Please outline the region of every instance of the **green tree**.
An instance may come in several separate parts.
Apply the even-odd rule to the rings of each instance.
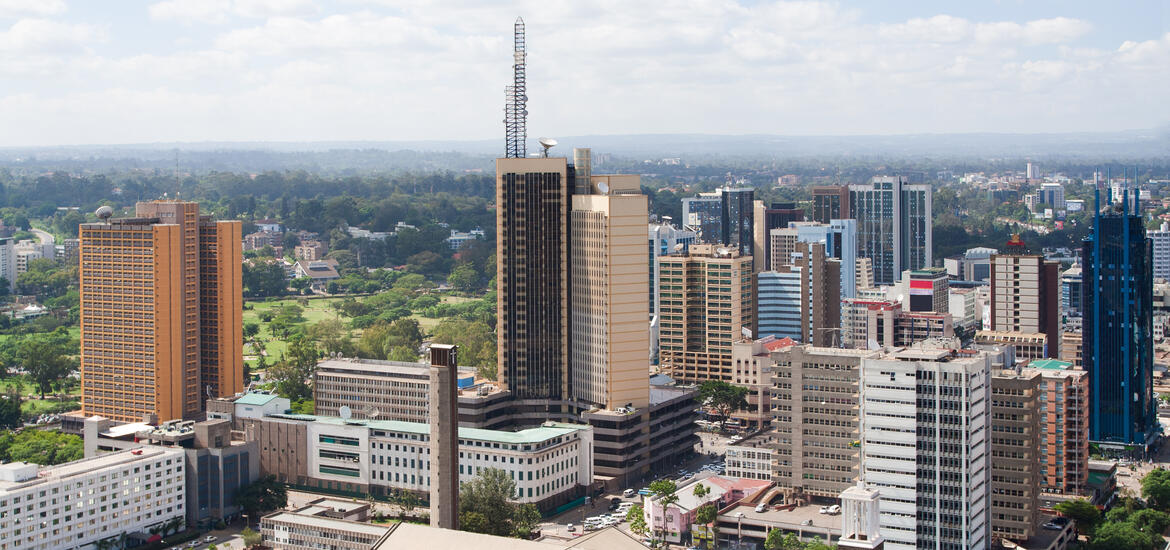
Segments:
[[[346,356],[354,355],[355,349],[350,339],[350,334],[341,321],[336,319],[324,319],[310,326],[306,333],[307,337],[318,345],[327,353],[340,353]]]
[[[458,345],[459,349],[460,364],[476,367],[480,376],[495,381],[497,373],[497,344],[495,331],[486,323],[482,321],[457,318],[446,318],[441,320],[434,330],[432,341],[437,343]]]
[[[479,274],[474,268],[467,264],[460,264],[455,267],[447,277],[447,284],[458,291],[469,292],[476,290],[480,287],[481,278]]]
[[[748,389],[722,381],[710,380],[700,384],[696,397],[699,402],[715,410],[720,417],[721,428],[733,411],[747,408],[747,401]]]
[[[764,543],[765,550],[802,550],[805,545],[797,537],[795,533],[789,532],[786,534],[777,528],[769,531]]]
[[[84,450],[81,438],[73,435],[40,430],[25,430],[18,433],[10,432],[0,435],[0,462],[15,461],[31,462],[45,466],[49,466],[78,460],[84,457]]]
[[[1101,520],[1101,512],[1095,506],[1085,499],[1075,499],[1062,502],[1055,505],[1054,509],[1062,515],[1076,522],[1076,531],[1080,534],[1092,535],[1097,525]]]
[[[415,349],[404,346],[396,346],[390,349],[387,359],[392,361],[417,362],[419,358],[419,354],[415,350]]]
[[[1152,471],[1141,480],[1142,495],[1149,503],[1151,507],[1160,510],[1167,510],[1170,506],[1170,470],[1162,468],[1157,468]]]
[[[1161,533],[1147,532],[1143,531],[1132,523],[1128,522],[1110,522],[1104,523],[1097,527],[1094,535],[1089,546],[1090,550],[1150,550],[1161,549],[1164,545]]]
[[[243,323],[243,335],[246,339],[250,339],[256,336],[259,332],[260,327],[259,323],[252,321]]]
[[[713,504],[706,504],[699,508],[699,509],[696,513],[695,523],[705,525],[714,522],[717,517],[717,507]]]
[[[21,424],[21,399],[19,394],[11,393],[0,395],[0,429],[9,428],[18,428]]]
[[[280,296],[287,293],[287,282],[284,269],[280,262],[271,258],[265,259],[258,259],[245,261],[242,270],[242,283],[244,296],[251,297],[259,297]]]
[[[539,509],[533,504],[528,503],[517,506],[513,515],[514,531],[513,537],[529,539],[531,534],[538,526],[541,519],[541,515]]]
[[[461,484],[459,500],[460,527],[464,530],[480,529],[475,531],[500,536],[511,536],[515,534],[515,525],[514,521],[516,505],[510,501],[516,493],[516,483],[506,471],[495,468],[485,468],[475,479]],[[476,514],[485,519],[482,523],[475,517],[469,514]]]
[[[244,548],[248,549],[257,547],[261,544],[262,540],[261,534],[253,530],[249,527],[245,527],[243,531],[241,531],[241,535],[244,544]]]
[[[659,480],[651,483],[649,487],[653,497],[659,506],[664,510],[678,502],[679,498],[677,494],[677,486],[673,481],[667,480]],[[662,530],[656,530],[656,539],[661,540],[664,538]]]
[[[49,336],[38,335],[21,342],[17,354],[19,360],[36,385],[43,400],[46,393],[52,393],[52,385],[77,370],[77,363],[72,357],[75,352],[68,337],[63,335]]]
[[[249,523],[258,522],[262,514],[285,507],[287,503],[287,489],[282,483],[278,482],[275,476],[269,475],[237,490],[236,502],[248,517]]]
[[[629,523],[629,527],[632,532],[639,536],[644,536],[649,533],[649,529],[645,519],[643,505],[636,504],[628,510],[626,518]]]

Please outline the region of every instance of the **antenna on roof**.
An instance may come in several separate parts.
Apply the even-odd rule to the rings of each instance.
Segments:
[[[527,157],[526,144],[526,100],[526,60],[525,27],[522,17],[518,17],[514,26],[514,50],[513,57],[514,81],[512,86],[506,87],[505,123],[506,131],[506,158],[523,158]]]

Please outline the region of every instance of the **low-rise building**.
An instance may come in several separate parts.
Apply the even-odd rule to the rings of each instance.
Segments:
[[[283,248],[283,237],[281,233],[273,231],[262,231],[264,230],[249,234],[244,237],[243,248],[244,251],[253,251],[262,249],[266,246],[270,246],[274,249]]]
[[[375,414],[377,419],[426,422],[428,413],[429,364],[424,363],[344,358],[320,361],[314,374],[313,393],[315,414],[326,416],[339,416],[341,406],[348,406],[354,419],[370,419]],[[459,367],[459,389],[469,389],[476,385],[476,369],[472,367]],[[464,424],[473,427],[484,427],[472,424]]]
[[[646,524],[656,531],[661,531],[666,542],[681,543],[689,531],[700,508],[709,504],[715,506],[716,511],[766,489],[771,485],[768,481],[760,480],[738,479],[719,476],[715,476],[681,486],[674,494],[677,498],[676,502],[663,506],[660,496],[651,496],[644,500],[643,511]],[[695,494],[695,486],[704,486],[703,497]]]
[[[261,471],[293,486],[363,495],[384,496],[401,490],[426,495],[430,484],[429,467],[429,425],[421,423],[377,420],[360,420],[308,415],[279,414],[264,417],[247,437],[259,442]],[[550,509],[582,496],[593,480],[593,429],[588,425],[549,423],[538,427],[512,432],[459,427],[460,481],[469,481],[490,467],[507,471],[517,483],[517,502],[538,504],[542,509]]]
[[[1048,337],[1043,333],[1027,333],[1011,331],[998,331],[982,330],[976,332],[975,343],[981,345],[1014,346],[1017,359],[1029,360],[1044,359],[1048,354],[1047,349]]]
[[[150,529],[183,524],[185,513],[185,470],[183,454],[180,450],[147,446],[92,457],[50,467],[18,462],[0,465],[0,548],[7,550],[77,548],[102,545],[102,541],[115,542],[125,535],[144,544],[151,535]]]
[[[316,240],[303,241],[294,248],[294,254],[297,260],[314,261],[323,260],[328,250],[323,242]]]
[[[299,278],[306,277],[311,279],[311,286],[313,290],[321,292],[325,290],[327,284],[340,278],[338,271],[338,261],[331,259],[309,261],[305,260],[298,260],[295,264],[293,270],[293,274],[295,278]]]
[[[776,459],[776,450],[777,442],[775,438],[775,433],[769,430],[755,434],[737,443],[727,446],[725,457],[725,473],[727,477],[760,480],[771,480]]]

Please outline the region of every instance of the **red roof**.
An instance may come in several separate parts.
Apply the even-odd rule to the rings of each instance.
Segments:
[[[784,338],[770,341],[763,344],[763,345],[769,352],[792,347],[798,343],[789,337]]]

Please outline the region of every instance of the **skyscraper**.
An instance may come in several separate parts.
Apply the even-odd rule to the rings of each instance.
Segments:
[[[1138,447],[1145,450],[1160,430],[1152,388],[1152,244],[1146,236],[1142,215],[1124,192],[1120,202],[1101,209],[1098,196],[1093,232],[1082,244],[1082,304],[1084,313],[1082,361],[1091,378],[1090,440],[1106,448]]]
[[[205,398],[234,394],[242,389],[242,326],[241,235],[239,222],[215,222],[199,216],[196,202],[158,201],[137,204],[137,218],[109,219],[106,210],[101,222],[80,225],[80,238],[82,407],[86,415],[99,415],[121,422],[137,422],[148,416],[157,421],[199,417]]]
[[[749,256],[753,255],[754,235],[754,210],[753,205],[754,189],[722,187],[711,193],[700,193],[698,197],[682,198],[684,228],[698,231],[700,242],[735,248],[741,255]]]
[[[880,516],[881,532],[888,550],[910,550],[921,548],[956,550],[979,550],[989,547],[990,417],[991,360],[988,354],[917,346],[874,358],[864,358],[861,363],[861,435],[862,473],[866,486],[881,493]]]
[[[659,257],[660,300],[659,354],[661,371],[680,380],[692,381],[724,378],[724,372],[730,372],[732,343],[743,337],[742,330],[753,328],[752,257],[739,254],[737,250],[717,248],[711,244],[692,245],[688,254]]]
[[[640,192],[640,176],[593,176],[585,194],[573,195],[571,217],[571,321],[570,394],[573,399],[610,409],[628,406],[643,409],[649,404],[648,357],[646,352],[650,345],[647,327],[648,309],[645,292],[649,279],[643,244],[643,232],[647,226],[648,198]]]
[[[821,346],[830,346],[834,344],[836,333],[840,326],[840,312],[841,262],[827,257],[824,245],[818,242],[810,243],[798,242],[793,263],[776,271],[758,273],[757,328],[757,337],[773,336],[780,338],[788,337],[800,342]]]
[[[991,330],[999,332],[1042,333],[1046,338],[1046,349],[1043,356],[1047,358],[1060,358],[1061,327],[1059,283],[1060,279],[1060,262],[1045,260],[1042,256],[1023,254],[1023,243],[1016,234],[1006,247],[1009,253],[993,255],[991,259]]]
[[[932,202],[931,187],[927,184],[909,184],[902,176],[873,178],[870,184],[850,185],[850,207],[858,228],[859,255],[872,260],[875,285],[892,285],[903,271],[932,266],[932,216],[931,212]]]
[[[763,201],[755,200],[753,204],[754,243],[753,244],[755,269],[757,272],[770,269],[772,265],[771,248],[768,243],[771,230],[787,228],[791,222],[800,222],[804,220],[804,210],[797,207],[796,203],[771,203],[770,207],[766,207]]]
[[[1162,222],[1158,230],[1149,231],[1148,234],[1152,241],[1153,265],[1153,277],[1170,281],[1170,225],[1166,222]]]
[[[797,241],[811,243],[818,242],[823,244],[828,257],[840,260],[840,298],[855,298],[858,285],[856,221],[851,219],[832,219],[828,223],[816,222],[798,223],[795,228],[797,232]]]
[[[830,223],[830,220],[852,218],[850,203],[850,191],[848,186],[815,186],[813,190],[813,220],[822,223]]]
[[[575,174],[565,158],[497,158],[496,204],[497,218],[497,297],[499,381],[502,387],[521,399],[562,399],[568,396],[569,312],[568,224],[571,192]]]
[[[685,253],[687,247],[697,241],[697,232],[689,230],[680,229],[672,225],[664,224],[650,224],[648,230],[650,286],[649,292],[650,302],[649,310],[651,315],[657,314],[658,289],[658,274],[657,257],[664,255],[678,253]]]

